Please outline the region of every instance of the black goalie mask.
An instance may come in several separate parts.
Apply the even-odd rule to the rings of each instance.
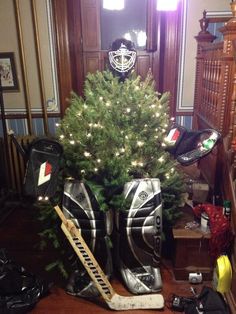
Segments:
[[[124,80],[127,76],[134,66],[136,61],[136,51],[135,51],[133,43],[131,41],[121,38],[123,39],[118,39],[113,42],[112,45],[111,50],[108,52],[109,60],[110,65],[114,73],[120,76],[121,80]]]

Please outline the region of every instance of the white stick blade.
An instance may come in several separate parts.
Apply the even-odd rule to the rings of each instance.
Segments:
[[[136,296],[122,296],[115,293],[112,297],[110,301],[106,303],[110,306],[108,307],[114,310],[121,310],[140,309],[163,309],[164,307],[164,299],[162,295],[160,294],[152,294]]]

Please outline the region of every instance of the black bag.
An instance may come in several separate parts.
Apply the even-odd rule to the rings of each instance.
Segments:
[[[8,258],[4,249],[0,249],[0,314],[21,314],[26,313],[33,308],[40,298],[45,295],[48,291],[48,287],[45,282],[44,282],[31,273],[26,271],[23,267],[18,265],[10,259]]]
[[[218,292],[209,287],[203,287],[203,288],[199,296],[194,300],[192,302],[186,303],[185,310],[185,314],[200,314],[198,313],[207,314],[230,314],[229,309],[222,295]]]

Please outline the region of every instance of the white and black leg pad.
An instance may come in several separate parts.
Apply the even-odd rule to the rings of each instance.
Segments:
[[[68,219],[72,219],[76,226],[81,230],[81,234],[103,270],[108,277],[111,275],[112,269],[112,262],[110,250],[108,245],[105,222],[105,213],[101,211],[95,196],[90,189],[85,183],[75,180],[67,180],[64,187],[63,204],[63,212]],[[71,294],[86,297],[93,297],[99,295],[98,291],[85,270],[76,257],[77,262],[72,264],[72,272],[67,287],[67,292]]]
[[[138,179],[127,183],[124,187],[125,208],[121,208],[116,214],[116,240],[114,244],[117,248],[116,252],[119,270],[128,289],[135,294],[140,294],[160,291],[162,287],[162,283],[160,271],[161,236],[162,228],[162,208],[160,182],[159,179]]]

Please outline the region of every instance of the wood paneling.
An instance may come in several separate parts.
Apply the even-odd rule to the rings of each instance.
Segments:
[[[84,73],[94,73],[98,70],[102,71],[102,66],[101,53],[99,52],[84,52],[83,56],[84,58]]]
[[[152,53],[148,53],[144,52],[146,53],[138,53],[137,58],[136,64],[135,68],[138,74],[139,74],[144,80],[147,75],[148,71],[152,70],[153,66],[152,65],[152,60],[153,58]]]
[[[86,51],[99,51],[101,48],[100,27],[100,1],[94,0],[81,0],[81,19],[82,23],[83,43],[83,50]]]

